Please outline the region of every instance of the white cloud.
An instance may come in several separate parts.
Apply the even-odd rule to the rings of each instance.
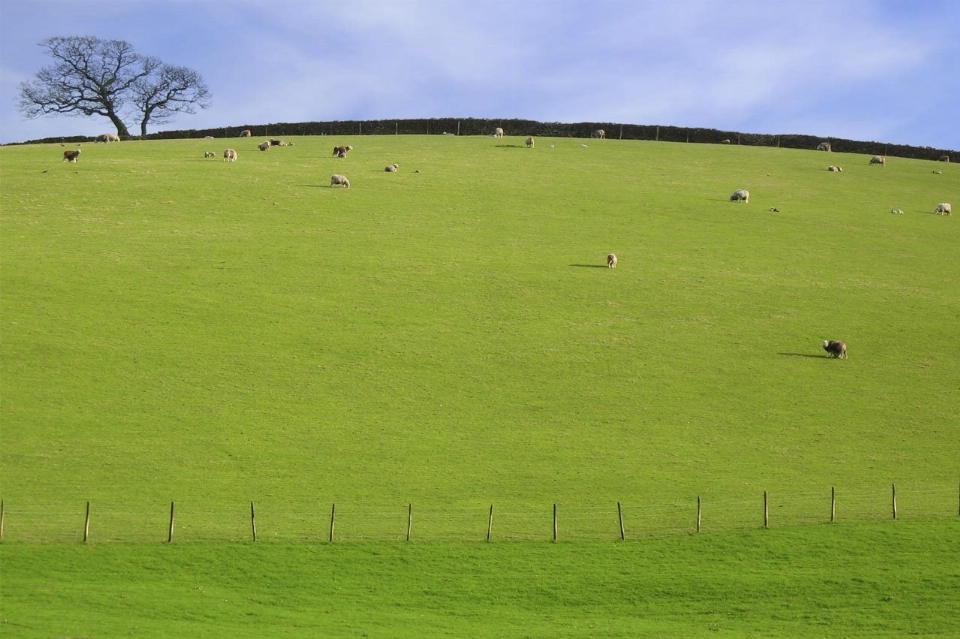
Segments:
[[[117,0],[91,0],[94,9],[57,1],[58,18],[51,30],[70,22],[73,31],[128,39],[144,52],[200,70],[214,93],[213,108],[195,116],[184,116],[166,128],[194,128],[287,121],[409,117],[499,117],[565,121],[605,121],[724,128],[755,132],[828,134],[838,137],[919,136],[911,143],[960,147],[957,127],[932,128],[917,100],[889,99],[886,109],[864,110],[859,105],[898,90],[933,93],[937,85],[957,86],[958,71],[941,61],[955,59],[960,49],[945,33],[960,20],[960,6],[949,2],[902,5],[881,0],[774,2],[755,0],[625,0],[510,2],[503,0],[357,0],[350,2],[271,0],[227,0],[215,3],[186,0],[134,3]],[[31,74],[43,63],[7,54],[38,39],[34,30],[26,44],[17,42],[19,27],[31,14],[24,8],[14,14],[2,52],[0,130],[3,140],[17,139],[25,128],[11,120],[10,77]],[[789,130],[802,125],[816,130]],[[42,3],[36,13],[51,9]]]

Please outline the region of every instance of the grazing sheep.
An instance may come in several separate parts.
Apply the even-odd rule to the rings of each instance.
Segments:
[[[605,131],[602,129],[597,129],[592,135],[592,137],[600,139],[605,139]]]
[[[823,340],[823,348],[830,357],[846,359],[847,357],[847,344],[843,341]]]
[[[252,137],[252,133],[250,129],[245,129],[240,132],[239,137]]]
[[[525,143],[528,149],[529,148],[534,148],[534,144],[535,144],[534,138],[531,136],[526,138]]]
[[[608,268],[615,269],[617,266],[618,260],[615,254],[612,253],[607,256],[607,264]]]
[[[885,167],[886,161],[885,156],[873,156],[869,162],[870,165],[877,164]]]
[[[950,161],[950,159],[948,155],[944,155],[939,158],[939,161],[949,163]]]
[[[223,157],[224,161],[228,161],[235,162],[237,159],[237,151],[231,148],[227,148],[223,153]]]
[[[897,209],[895,208],[890,210],[891,214],[900,214],[900,215],[904,214],[904,211],[901,209]]]
[[[269,141],[265,141],[258,145],[258,149],[261,151],[268,151],[271,147],[271,145]]]
[[[204,153],[204,158],[215,158],[217,154],[216,153],[216,152],[209,151]]]
[[[387,166],[385,169],[386,172],[397,172],[399,167],[399,165],[395,163]]]
[[[107,133],[103,133],[105,134],[98,135],[94,142],[102,142],[106,143],[113,142],[118,142],[121,140],[117,134]]]
[[[504,132],[502,128],[498,127],[496,127],[493,136],[495,138],[501,138],[504,136]]]
[[[348,152],[354,148],[351,146],[335,146],[333,151],[333,155],[340,158],[344,158]]]
[[[333,174],[331,177],[331,187],[339,185],[345,188],[350,188],[350,182],[345,176],[337,174]]]
[[[952,208],[950,203],[944,203],[940,203],[936,206],[935,210],[935,214],[952,215]]]
[[[729,139],[724,139],[723,141],[722,139],[722,144],[731,144],[731,140]]]
[[[828,171],[833,172],[842,172],[842,167],[832,165],[828,167]]]
[[[739,189],[734,192],[730,197],[730,201],[743,201],[744,203],[748,203],[749,197],[749,191],[743,189]]]
[[[933,170],[933,174],[942,175],[942,171],[938,170]]]
[[[67,161],[69,162],[76,163],[81,150],[77,149],[78,150],[68,150],[63,152],[63,161]]]
[[[819,151],[831,152],[832,151],[832,147],[830,143],[828,142],[820,142],[822,143],[818,144],[817,149]]]
[[[215,139],[213,138],[215,137],[207,135],[209,136],[204,136],[204,139]]]

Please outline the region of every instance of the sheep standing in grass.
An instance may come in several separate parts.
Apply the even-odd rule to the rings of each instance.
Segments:
[[[399,167],[399,165],[395,163],[387,166],[385,169],[386,172],[397,172]]]
[[[748,204],[749,196],[749,191],[743,189],[739,189],[734,192],[730,197],[730,201],[741,201]]]
[[[106,143],[113,142],[119,142],[120,140],[119,135],[108,133],[98,135],[94,142],[102,142]]]
[[[949,163],[950,161],[950,159],[949,155],[944,155],[939,158],[939,161]]]
[[[237,159],[237,151],[231,148],[227,148],[223,153],[223,157],[224,161],[228,161],[235,162]]]
[[[605,139],[605,131],[602,129],[598,129],[593,133],[592,137],[600,139]]]
[[[886,162],[885,156],[874,156],[870,159],[869,164],[872,165],[876,164],[881,166],[885,166]]]
[[[836,358],[847,359],[847,344],[843,341],[824,340],[823,347],[829,356]]]
[[[350,182],[345,176],[337,174],[333,174],[331,177],[330,187],[339,185],[345,188],[350,188]]]
[[[258,145],[258,149],[261,151],[268,151],[271,147],[271,145],[269,141],[265,141]]]
[[[527,148],[534,148],[535,143],[534,138],[531,136],[526,138],[525,143]]]
[[[252,137],[252,133],[250,129],[246,129],[241,131],[239,137]]]
[[[351,146],[335,146],[333,152],[333,156],[340,158],[345,158],[346,154],[354,148]]]
[[[496,138],[502,138],[504,135],[504,131],[501,127],[497,127],[494,132],[493,137]]]
[[[828,167],[828,171],[833,172],[842,172],[842,167],[832,165]]]
[[[617,266],[618,260],[615,254],[612,253],[607,256],[607,264],[608,268],[615,269]]]
[[[76,163],[81,150],[77,149],[78,150],[68,150],[63,152],[63,161],[71,162]]]
[[[832,150],[831,144],[828,142],[820,142],[822,143],[818,144],[817,149],[819,151],[831,152]]]
[[[950,203],[943,202],[945,203],[939,203],[935,208],[935,214],[952,215],[952,207]]]

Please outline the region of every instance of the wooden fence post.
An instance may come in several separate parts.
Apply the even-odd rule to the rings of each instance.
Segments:
[[[89,535],[90,513],[90,501],[86,501],[86,512],[84,528],[83,539],[84,543],[88,542]]]
[[[763,515],[764,519],[764,527],[767,528],[769,523],[768,512],[769,514],[768,507],[768,494],[766,490],[763,493],[763,503],[764,511]]]
[[[836,502],[835,487],[831,487],[831,506],[830,521],[832,524],[835,520],[836,506]]]
[[[330,525],[329,540],[332,543],[334,539],[335,519],[335,502],[332,505]]]
[[[892,511],[893,519],[896,520],[897,518],[897,512],[896,491],[896,487],[895,482],[892,486]]]
[[[168,533],[168,543],[171,543],[172,541],[174,529],[175,515],[175,502],[171,501],[169,526]]]
[[[489,542],[491,539],[492,530],[493,512],[493,505],[491,504],[489,512],[488,525],[487,535],[486,540]]]
[[[252,534],[253,541],[256,542],[257,540],[257,534],[255,518],[255,508],[254,503],[252,500],[250,503],[251,518]]]
[[[701,532],[702,509],[701,498],[699,495],[697,498],[697,520],[696,529],[697,533]]]
[[[655,141],[659,141],[659,126],[657,126],[656,129]]]
[[[412,503],[408,503],[408,520],[406,537],[406,541],[410,541],[411,536],[412,522]]]
[[[622,512],[621,508],[621,504],[619,501],[617,502],[618,516],[620,529],[621,539],[625,541],[625,532],[623,522]]]
[[[553,541],[556,542],[558,537],[557,509],[557,505],[556,502],[553,506]]]

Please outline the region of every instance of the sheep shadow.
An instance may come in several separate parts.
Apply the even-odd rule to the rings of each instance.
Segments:
[[[526,148],[526,146],[525,145],[517,144],[500,144],[495,146],[497,147],[495,148]]]
[[[834,359],[827,356],[823,355],[804,353],[795,353],[779,352],[778,355],[785,356],[795,357],[810,358],[821,359],[825,360]]]
[[[570,264],[569,267],[584,268],[609,268],[606,264]]]

